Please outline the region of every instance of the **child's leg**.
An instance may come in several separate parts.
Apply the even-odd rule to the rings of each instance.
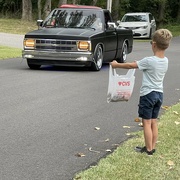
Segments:
[[[150,119],[149,120],[145,119],[142,119],[143,124],[144,134],[145,145],[147,150],[150,151],[153,149],[152,140],[153,142],[153,135],[151,125],[152,127],[152,123]]]
[[[156,144],[158,136],[158,130],[157,119],[153,119],[151,120],[152,122],[151,126],[152,132],[152,149],[155,149]]]

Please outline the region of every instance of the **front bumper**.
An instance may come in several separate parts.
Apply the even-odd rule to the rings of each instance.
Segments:
[[[28,59],[32,64],[45,65],[51,65],[62,66],[60,65],[67,66],[90,66],[93,60],[93,54],[90,52],[63,52],[45,51],[27,50],[23,50],[22,53],[22,57]]]
[[[148,38],[149,37],[149,33],[148,29],[135,29],[137,30],[133,30],[133,38]]]

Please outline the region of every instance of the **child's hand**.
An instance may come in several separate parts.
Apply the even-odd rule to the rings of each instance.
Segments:
[[[112,67],[112,68],[116,68],[118,63],[116,60],[114,60],[110,63]]]

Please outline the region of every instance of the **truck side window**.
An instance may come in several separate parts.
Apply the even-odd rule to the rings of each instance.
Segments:
[[[112,21],[110,16],[108,12],[104,12],[105,24],[106,29],[108,29],[108,22],[111,22]]]

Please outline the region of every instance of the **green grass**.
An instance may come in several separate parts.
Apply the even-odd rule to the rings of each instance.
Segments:
[[[180,124],[177,123],[180,122],[180,104],[177,104],[165,112],[161,117],[159,123],[159,137],[157,145],[157,151],[151,158],[145,154],[138,153],[133,150],[135,146],[144,144],[143,135],[142,131],[135,133],[136,136],[130,140],[127,141],[122,145],[115,150],[112,154],[105,158],[100,160],[97,166],[93,166],[87,170],[81,172],[74,177],[74,180],[179,180],[180,178]]]
[[[25,34],[30,31],[37,29],[37,26],[35,21],[30,22],[26,21],[24,21],[17,19],[0,19],[0,32],[10,33],[17,34],[23,34],[21,35]]]
[[[180,25],[175,24],[173,25],[166,25],[162,28],[166,28],[169,29],[172,33],[174,37],[179,36],[180,36]]]
[[[5,59],[14,58],[23,56],[22,55],[22,49],[17,48],[13,48],[4,46],[0,46],[0,60]]]
[[[0,18],[0,32],[16,34],[25,34],[30,31],[37,29],[37,26],[35,21],[31,22],[24,21],[17,19],[6,19]],[[0,46],[0,60],[5,59],[20,57],[22,56],[22,50],[17,48],[13,48],[4,46]]]

